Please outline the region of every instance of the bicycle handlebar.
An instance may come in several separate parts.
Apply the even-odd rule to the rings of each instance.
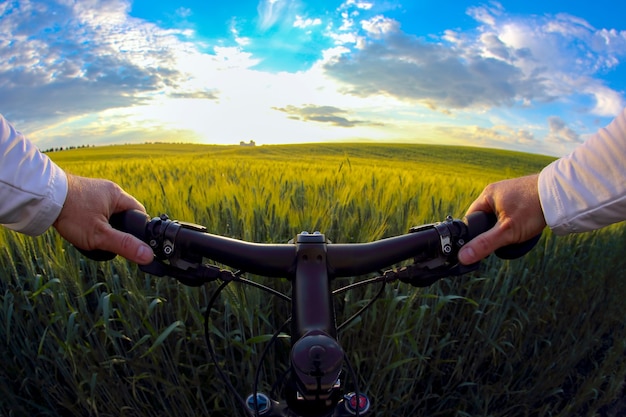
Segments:
[[[232,267],[265,276],[285,276],[289,269],[290,263],[289,257],[293,252],[292,248],[284,244],[260,244],[209,234],[203,226],[176,221],[181,227],[179,240],[183,243],[184,249],[201,254],[207,254],[209,258]],[[414,255],[432,249],[433,242],[437,240],[436,231],[433,224],[412,228],[411,232],[420,231],[420,238],[410,237],[411,233],[368,243],[333,244],[329,254],[336,276],[362,275],[409,258]],[[155,219],[150,220],[149,216],[137,210],[130,210],[114,214],[109,221],[114,228],[131,234],[149,243],[146,239],[147,228]],[[474,212],[464,218],[463,222],[467,225],[466,242],[496,225],[496,216],[492,213]],[[508,245],[495,251],[496,256],[502,259],[515,259],[523,256],[535,246],[541,236],[539,234],[525,242]],[[114,253],[100,250],[80,251],[89,258],[99,261],[111,260],[116,256]]]
[[[323,234],[302,232],[287,244],[254,243],[208,233],[205,227],[195,224],[170,220],[166,215],[150,219],[144,212],[126,211],[113,216],[110,221],[114,228],[130,233],[149,244],[155,253],[152,264],[139,266],[142,271],[158,276],[171,276],[186,285],[196,286],[219,279],[225,282],[237,280],[240,274],[203,263],[204,258],[246,272],[262,276],[288,278],[292,281],[291,350],[291,364],[286,393],[286,405],[272,400],[266,403],[275,410],[268,414],[267,408],[261,414],[258,400],[243,402],[250,415],[278,416],[307,415],[341,416],[361,414],[361,405],[355,405],[356,409],[350,409],[350,403],[360,404],[362,398],[357,390],[356,397],[340,399],[339,379],[345,354],[338,342],[330,281],[335,278],[365,275],[413,258],[413,264],[387,270],[382,273],[378,282],[388,283],[397,280],[419,287],[427,286],[444,277],[464,274],[478,268],[479,262],[471,265],[460,265],[457,256],[459,250],[466,242],[494,226],[497,218],[491,213],[475,212],[460,220],[449,217],[444,221],[411,228],[408,233],[365,243],[330,243]],[[540,235],[526,242],[500,249],[496,254],[507,259],[519,257],[528,252],[537,242]],[[100,260],[112,259],[115,255],[101,251],[82,252],[92,258]]]

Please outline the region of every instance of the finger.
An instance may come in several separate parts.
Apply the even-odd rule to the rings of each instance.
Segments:
[[[472,202],[467,210],[466,215],[476,212],[481,211],[490,213],[494,211],[493,204],[491,200],[487,198],[487,187],[479,196],[479,197]]]
[[[114,210],[115,213],[128,210],[138,210],[146,213],[145,207],[137,200],[129,194],[122,190],[120,195],[116,203]]]
[[[489,213],[493,212],[493,209],[491,205],[484,199],[478,199],[480,200],[475,200],[469,207],[466,212],[466,216],[469,214],[480,211]]]

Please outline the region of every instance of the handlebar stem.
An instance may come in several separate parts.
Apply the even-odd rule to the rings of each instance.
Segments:
[[[310,330],[321,330],[335,339],[336,335],[334,311],[332,303],[327,263],[327,243],[324,235],[319,233],[312,234],[302,233],[296,237],[296,274],[292,284],[293,316],[293,334],[297,340]]]
[[[302,407],[302,399],[306,399],[309,408],[312,400],[321,409],[333,410],[338,400],[339,378],[343,364],[344,352],[336,339],[336,321],[327,263],[327,242],[325,236],[318,232],[311,234],[304,232],[297,235],[295,242],[296,250],[296,259],[295,278],[292,283],[292,348],[291,352],[292,378],[297,392],[293,392],[287,399],[290,407],[295,410]]]

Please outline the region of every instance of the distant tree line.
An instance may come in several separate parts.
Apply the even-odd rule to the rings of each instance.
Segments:
[[[46,149],[42,151],[43,153],[56,152],[67,150],[78,149],[93,147],[95,147],[95,145],[81,145],[77,146],[69,146],[63,147],[63,146],[51,148]]]

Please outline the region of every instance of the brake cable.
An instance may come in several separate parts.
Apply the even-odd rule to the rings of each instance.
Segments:
[[[215,350],[213,346],[209,332],[210,330],[210,313],[218,297],[225,288],[231,281],[223,281],[215,291],[207,304],[204,314],[204,332],[205,340],[209,354],[222,380],[233,395],[242,408],[245,409],[246,405],[245,401],[232,384],[222,368],[219,364]]]

